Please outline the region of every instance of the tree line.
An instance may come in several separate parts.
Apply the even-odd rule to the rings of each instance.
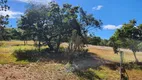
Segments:
[[[88,44],[94,45],[105,46],[109,46],[108,42],[110,41],[106,39],[104,39],[100,38],[102,37],[89,35],[87,38]]]

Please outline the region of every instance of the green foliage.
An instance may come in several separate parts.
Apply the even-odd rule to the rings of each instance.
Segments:
[[[116,30],[116,31],[113,36],[116,38],[116,42],[118,39],[120,44],[121,43],[120,47],[130,48],[132,51],[132,45],[133,45],[137,46],[139,43],[138,39],[139,41],[141,37],[138,35],[142,35],[140,34],[141,30],[140,32],[140,26],[136,27],[138,28],[135,27],[136,21],[134,20],[129,20],[131,21],[127,24],[124,24],[122,27],[122,28]],[[135,48],[136,50],[136,47]]]
[[[89,44],[95,45],[99,45],[101,41],[101,38],[99,37],[95,37],[97,36],[93,37],[88,40]]]
[[[101,39],[100,45],[103,46],[109,46],[108,42],[110,42],[106,39]]]
[[[141,51],[142,51],[142,41],[139,45],[138,43],[138,50]]]
[[[123,24],[122,28],[116,30],[116,31],[113,36],[113,37],[110,38],[110,41],[113,41],[111,42],[113,46],[112,46],[114,50],[115,53],[118,52],[118,48],[122,47],[129,48],[131,50],[132,50],[133,53],[137,63],[138,61],[138,60],[136,56],[136,52],[139,51],[139,46],[137,45],[141,42],[137,40],[141,40],[142,39],[141,34],[142,36],[141,32],[142,34],[141,25],[136,27],[135,28],[136,22],[135,20],[130,20],[129,23],[125,24]]]
[[[123,25],[121,29],[120,30],[122,34],[120,35],[119,36],[131,39],[138,40],[142,40],[142,37],[141,34],[142,36],[141,32],[142,34],[141,25],[137,26],[136,25],[136,21],[134,20],[130,20],[129,23]],[[136,27],[135,28],[135,26],[136,26]]]
[[[106,39],[101,39],[100,37],[94,36],[88,36],[87,38],[88,44],[96,45],[105,46],[109,46],[108,43],[109,41]]]
[[[61,41],[65,41],[62,39],[69,39],[72,35],[72,31],[75,30],[77,31],[77,33],[80,37],[83,42],[83,43],[87,43],[86,39],[85,38],[86,35],[88,30],[85,28],[89,26],[95,28],[100,28],[101,22],[100,20],[96,20],[92,15],[85,13],[85,12],[81,7],[77,6],[73,6],[69,4],[63,4],[63,7],[60,7],[57,3],[53,2],[51,2],[47,5],[51,7],[48,7],[44,5],[40,5],[30,4],[25,13],[18,22],[18,27],[23,30],[23,37],[26,41],[28,37],[32,38],[34,41],[38,41],[39,43],[38,45],[40,49],[41,44],[40,44],[41,42],[49,46],[50,50],[53,50],[58,51],[61,43]]]
[[[3,39],[2,37],[1,40],[24,40],[24,38],[25,34],[22,32],[24,31],[18,28],[4,28],[4,32],[2,33],[3,35]],[[33,38],[28,37],[25,39],[30,40]],[[1,36],[2,36],[2,35],[1,35]]]
[[[4,16],[5,15],[0,15],[0,26],[1,24],[0,29],[0,40],[6,40],[5,32],[5,28],[8,23],[8,18],[9,16],[8,15]],[[0,0],[0,11],[6,11],[10,8],[7,4],[7,0]]]
[[[113,46],[113,49],[114,53],[118,53],[119,52],[118,49],[119,48],[121,43],[120,42],[117,38],[118,37],[112,36],[109,41],[109,44],[112,48]]]
[[[13,63],[16,61],[16,58],[10,54],[0,54],[0,64],[4,64]]]

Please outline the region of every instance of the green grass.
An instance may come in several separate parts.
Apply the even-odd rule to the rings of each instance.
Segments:
[[[119,72],[118,71],[114,71],[106,67],[102,67],[104,66],[100,67],[100,69],[94,69],[90,68],[86,70],[80,71],[75,72],[75,74],[79,76],[80,78],[80,80],[115,80],[113,79],[118,80],[119,80]]]
[[[27,50],[35,50],[38,48],[34,46],[32,41],[28,41],[28,44],[24,46],[24,45],[23,41],[1,41],[2,45],[0,47],[0,64],[6,64],[11,63],[20,64],[21,63],[22,64],[29,63],[27,60],[17,61],[17,58],[12,55],[15,51],[20,50],[24,50],[22,51]],[[40,48],[43,48],[41,49],[48,48],[44,46]]]
[[[9,53],[7,54],[0,54],[0,64],[12,63],[16,61],[16,58],[10,54]]]

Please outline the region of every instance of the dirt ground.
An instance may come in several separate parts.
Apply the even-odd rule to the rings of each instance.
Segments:
[[[64,70],[66,70],[64,66],[60,64],[52,63],[53,64],[49,63],[51,64],[47,63],[30,63],[32,64],[20,65],[10,64],[0,65],[0,80],[78,80],[77,76],[71,73],[66,73],[68,72]]]

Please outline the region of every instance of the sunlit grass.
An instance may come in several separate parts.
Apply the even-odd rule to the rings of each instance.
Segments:
[[[20,50],[34,50],[38,48],[33,45],[33,41],[28,41],[28,44],[24,46],[24,42],[22,41],[2,41],[3,45],[1,46],[0,47],[0,64],[13,63],[19,64],[18,63],[24,64],[29,62],[27,61],[15,61],[17,60],[12,54],[15,52],[13,51]],[[48,48],[46,46],[42,46],[41,49]]]
[[[109,49],[108,50],[104,49],[94,48],[96,47],[91,47],[90,49],[89,47],[89,52],[93,53],[102,58],[108,60],[116,62],[120,62],[120,55],[118,54],[114,54],[113,50]],[[130,62],[134,62],[135,60],[134,56],[132,52],[128,52],[124,51],[124,62],[127,62],[125,63]],[[137,52],[136,54],[139,61],[141,62],[142,60],[142,52]]]
[[[4,46],[15,46],[20,45],[24,45],[24,41],[10,40],[12,41],[1,41],[1,43],[4,43]],[[32,41],[27,41],[28,46],[29,45],[33,45],[35,43]]]
[[[99,67],[101,68],[95,69],[89,68],[89,69],[75,73],[80,77],[80,80],[120,80],[120,78],[119,69],[113,70],[108,67],[104,66]],[[128,75],[130,80],[141,80],[142,76],[141,78],[142,71],[137,69],[134,69],[130,70],[126,70],[126,71]]]
[[[12,63],[16,61],[16,58],[10,54],[0,54],[0,64]]]
[[[116,70],[116,71],[110,69],[106,67],[101,66],[100,69],[94,69],[90,68],[86,70],[81,71],[77,71],[76,73],[80,78],[80,80],[119,80],[119,71]]]
[[[96,74],[97,75],[102,79],[106,80],[110,79],[109,80],[115,79],[118,80],[119,78],[119,71],[117,70],[112,70],[106,67],[102,67],[104,66],[100,67],[102,69],[94,70],[94,71]]]

